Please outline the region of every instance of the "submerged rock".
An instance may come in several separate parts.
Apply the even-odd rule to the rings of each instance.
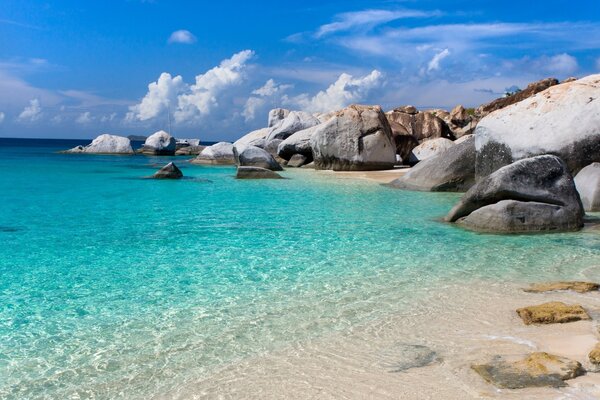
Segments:
[[[554,155],[544,155],[518,161],[502,168],[480,181],[468,191],[446,217],[446,221],[459,223],[467,228],[480,231],[509,233],[551,231],[572,231],[582,229],[584,212],[572,178],[564,162]]]
[[[579,362],[563,357],[553,355],[543,352],[537,352],[531,354],[522,360],[510,362],[503,360],[499,357],[489,363],[485,364],[473,365],[472,369],[480,375],[483,379],[499,388],[512,389],[519,389],[531,387],[552,387],[556,388],[566,386],[565,380],[573,379],[586,373]]]
[[[596,162],[583,168],[574,178],[576,187],[581,199],[585,211],[592,212],[600,211],[600,163]]]
[[[276,171],[281,171],[282,169],[281,165],[277,162],[271,154],[265,150],[255,146],[249,145],[239,145],[234,147],[234,151],[236,162],[239,166],[248,166],[259,167]]]
[[[585,309],[579,305],[570,305],[560,302],[550,302],[539,305],[520,308],[516,310],[517,313],[526,325],[535,324],[542,324],[565,323],[591,319]]]
[[[584,293],[594,291],[598,291],[600,287],[600,284],[592,282],[570,281],[563,281],[561,282],[537,283],[531,284],[529,288],[524,289],[525,292],[536,293],[540,293],[552,291],[558,291],[571,290],[580,293]]]
[[[225,142],[219,142],[202,150],[198,157],[192,160],[191,163],[201,165],[235,165],[235,157],[233,149],[234,147],[231,143]]]
[[[183,177],[183,174],[179,168],[172,162],[170,162],[155,173],[152,177],[156,179],[179,179]]]
[[[600,343],[598,343],[592,350],[588,355],[588,359],[589,359],[591,363],[597,366],[600,366]]]
[[[88,146],[78,146],[72,149],[64,151],[64,153],[75,153],[98,154],[133,154],[134,152],[132,148],[130,138],[107,134],[103,134],[96,137]]]
[[[410,369],[425,367],[440,361],[440,358],[437,353],[428,347],[423,345],[413,344],[399,343],[382,350],[377,355],[379,365],[391,373],[403,372]]]
[[[237,169],[236,178],[239,179],[283,179],[279,174],[269,169],[259,167],[243,166],[239,166]]]
[[[166,132],[162,130],[157,132],[156,132],[147,138],[141,150],[140,149],[141,153],[151,155],[174,155],[176,150],[176,139]]]
[[[386,118],[379,106],[353,105],[337,112],[329,121],[319,125],[310,140],[316,169],[349,170],[377,170],[394,168],[396,160],[396,152],[390,127]]]

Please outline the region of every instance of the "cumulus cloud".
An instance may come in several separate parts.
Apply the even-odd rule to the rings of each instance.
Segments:
[[[273,79],[269,79],[262,87],[255,90],[251,93],[260,96],[271,96],[277,93],[293,87],[293,85],[285,84],[277,84]]]
[[[379,70],[374,70],[369,74],[362,77],[355,78],[351,75],[344,73],[340,75],[336,82],[330,85],[326,90],[318,92],[315,96],[311,97],[305,94],[287,100],[288,103],[294,104],[309,112],[322,112],[334,110],[342,108],[352,103],[364,101],[371,90],[381,85],[383,81],[383,75]]]
[[[253,96],[249,97],[246,102],[241,116],[244,116],[246,122],[254,120],[257,113],[263,109],[268,102],[267,99],[276,96],[293,87],[293,85],[285,84],[277,84],[273,79],[269,79],[263,86],[252,91]]]
[[[139,104],[130,107],[130,111],[127,115],[126,120],[138,120],[143,121],[154,118],[162,114],[167,110],[169,106],[176,105],[178,95],[186,89],[186,85],[181,76],[172,77],[169,73],[163,72],[159,77],[157,81],[149,84],[147,93]]]
[[[168,40],[168,43],[174,43],[191,44],[195,43],[197,39],[196,38],[190,31],[186,30],[178,30],[173,32],[170,36]]]
[[[76,122],[83,125],[91,123],[93,119],[90,112],[89,111],[81,113],[76,119],[75,122]]]
[[[115,112],[112,113],[108,115],[105,115],[100,118],[100,120],[102,123],[111,122],[117,117],[117,113],[113,113]]]
[[[440,69],[440,65],[441,61],[450,55],[450,51],[447,48],[435,54],[433,58],[429,61],[427,69],[428,73]]]
[[[562,75],[572,74],[578,70],[579,66],[576,58],[566,53],[562,53],[549,58],[545,68],[550,72]]]
[[[30,100],[29,105],[25,107],[18,117],[18,121],[28,122],[32,122],[36,121],[40,119],[42,114],[42,111],[39,99],[35,98],[35,99]]]

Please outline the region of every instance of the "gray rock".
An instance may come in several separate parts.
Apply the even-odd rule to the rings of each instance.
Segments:
[[[199,146],[190,145],[190,146],[183,147],[176,150],[175,155],[183,155],[187,156],[192,155],[196,156],[200,154],[206,147],[201,145]]]
[[[403,176],[391,182],[388,186],[403,189],[425,191],[456,191],[460,192],[468,190],[475,182],[475,147],[474,138],[471,137],[451,147],[447,150],[435,156],[420,162],[412,168]]]
[[[147,138],[141,150],[142,154],[157,155],[174,155],[176,148],[176,140],[171,135],[166,132],[161,130],[161,131],[156,132]]]
[[[234,147],[231,143],[225,142],[220,142],[206,148],[195,158],[190,162],[194,164],[205,165],[235,165],[235,157],[233,149]]]
[[[509,96],[502,97],[491,102],[480,106],[477,110],[477,114],[484,115],[522,101],[559,83],[557,79],[553,78],[547,78],[545,79],[531,83],[523,90],[517,92]]]
[[[179,179],[183,177],[183,174],[179,168],[172,162],[170,162],[155,173],[152,177],[155,179]]]
[[[265,150],[255,146],[249,145],[239,145],[234,147],[234,151],[236,163],[240,166],[246,166],[259,167],[276,171],[281,171],[282,169],[281,165],[276,161],[272,155]]]
[[[393,168],[396,161],[395,152],[395,146],[389,124],[384,114],[379,106],[370,106],[352,105],[336,113],[336,116],[319,126],[310,139],[316,169],[351,170],[376,170]]]
[[[277,153],[281,158],[288,160],[295,154],[301,154],[312,161],[313,157],[310,140],[314,133],[320,125],[316,125],[316,126],[296,132],[280,143]]]
[[[72,149],[64,151],[64,153],[75,153],[98,154],[133,154],[134,152],[129,138],[107,134],[103,134],[96,137],[88,146],[78,146]]]
[[[280,139],[284,140],[293,134],[297,132],[311,127],[320,124],[320,121],[312,115],[308,113],[299,111],[291,111],[287,116],[273,127],[273,129],[266,138],[269,141],[275,139]]]
[[[582,79],[553,86],[524,100],[489,114],[480,121],[476,129],[476,178],[480,179],[502,167],[518,160],[542,154],[555,154],[564,160],[570,172],[575,174],[585,166],[600,161],[600,75],[592,75]]]
[[[467,228],[480,231],[509,233],[551,231],[570,231],[579,230],[583,225],[584,211],[572,177],[563,161],[558,157],[551,155],[544,155],[518,161],[502,168],[480,181],[468,191],[446,217],[448,222],[458,222]]]
[[[269,169],[258,167],[242,166],[237,167],[236,179],[284,179],[280,175],[273,171]]]
[[[189,146],[200,146],[200,139],[186,139],[176,138],[176,145],[177,149]]]
[[[260,144],[265,142],[268,135],[272,132],[273,128],[263,128],[251,132],[245,135],[236,141],[234,142],[234,146],[240,144],[246,144],[255,145]],[[259,147],[261,146],[256,146]]]
[[[600,211],[600,163],[595,162],[582,169],[575,177],[575,184],[583,205],[585,211],[592,212]]]
[[[448,139],[444,138],[436,138],[424,142],[412,149],[408,158],[408,164],[413,165],[443,153],[454,146],[454,142]]]
[[[400,157],[400,161],[404,164],[408,164],[412,150],[419,145],[418,140],[408,132],[404,126],[394,121],[390,121],[390,125],[395,145],[396,145],[396,154]]]
[[[301,167],[306,163],[307,159],[304,155],[298,154],[294,154],[290,159],[287,164],[287,166],[297,168]]]
[[[404,107],[399,107],[385,114],[389,122],[399,124],[407,134],[411,135],[420,143],[433,139],[440,138],[454,139],[449,129],[444,121],[437,116],[435,112],[427,111],[419,112],[410,108]],[[397,127],[396,130],[401,131]]]
[[[289,114],[290,110],[285,109],[281,108],[271,109],[268,115],[268,128],[274,127],[276,125],[281,121],[285,119]]]

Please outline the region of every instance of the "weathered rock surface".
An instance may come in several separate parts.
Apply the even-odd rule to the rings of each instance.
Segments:
[[[176,138],[176,148],[179,149],[184,147],[193,146],[200,146],[200,139],[179,138]]]
[[[266,138],[267,142],[274,139],[280,139],[284,140],[296,132],[318,125],[321,122],[315,117],[309,113],[298,111],[291,111],[285,118],[277,123],[273,128],[273,129]]]
[[[407,131],[405,127],[397,122],[393,121],[389,121],[394,141],[396,148],[396,153],[400,158],[403,164],[408,164],[410,155],[413,149],[419,145],[419,141]]]
[[[183,174],[179,168],[172,162],[170,162],[155,173],[152,177],[155,179],[179,179],[183,177]]]
[[[371,106],[353,105],[337,112],[335,116],[327,122],[320,125],[310,139],[316,169],[351,170],[376,170],[393,168],[396,161],[395,146],[389,124],[384,114],[379,106]]]
[[[304,155],[298,154],[294,154],[290,159],[287,164],[288,167],[291,167],[298,168],[306,164],[307,159]]]
[[[267,127],[269,128],[273,127],[283,120],[290,114],[290,110],[285,109],[281,108],[271,109],[268,115],[268,123]]]
[[[499,98],[489,103],[482,105],[477,109],[477,114],[484,115],[522,101],[559,83],[557,79],[553,78],[548,78],[536,82],[530,83],[527,88],[507,97]]]
[[[579,305],[570,305],[560,302],[550,302],[544,304],[520,308],[516,310],[517,313],[526,325],[535,324],[542,324],[565,323],[591,319],[585,309]]]
[[[518,161],[502,168],[480,181],[468,191],[446,217],[448,222],[457,222],[470,229],[487,232],[499,232],[506,233],[552,231],[572,231],[580,229],[583,225],[584,212],[571,175],[565,164],[560,158],[550,155],[544,155]]]
[[[600,211],[600,163],[596,162],[583,168],[574,178],[576,187],[581,199],[585,211],[592,212]]]
[[[269,169],[259,167],[243,166],[239,166],[237,169],[236,178],[239,179],[284,179],[280,175],[273,171]]]
[[[599,366],[600,364],[600,343],[598,343],[590,353],[589,352],[588,358],[593,365]]]
[[[535,352],[521,360],[509,362],[498,357],[490,363],[485,364],[473,365],[472,369],[480,375],[483,379],[499,388],[512,389],[519,389],[531,387],[553,387],[557,388],[566,386],[565,380],[573,379],[586,373],[579,362],[562,357],[542,352]]]
[[[107,134],[103,134],[96,137],[88,146],[78,146],[72,149],[64,151],[64,153],[76,153],[99,154],[133,154],[134,152],[129,138]]]
[[[540,293],[552,291],[560,291],[571,290],[580,293],[584,293],[594,291],[598,291],[600,287],[600,284],[592,282],[572,281],[564,281],[560,282],[537,283],[531,284],[529,288],[524,289],[524,291],[532,293]]]
[[[195,159],[191,161],[193,164],[206,165],[235,165],[235,158],[233,150],[234,146],[230,143],[226,142],[220,142],[210,146],[206,147]]]
[[[576,81],[557,85],[515,104],[489,114],[480,121],[476,129],[476,173],[477,179],[484,177],[504,166],[521,159],[543,154],[555,154],[565,161],[570,172],[574,174],[584,167],[594,162],[600,161],[600,75],[592,75]]]
[[[403,129],[406,133],[412,136],[420,143],[429,140],[443,137],[449,139],[453,139],[450,131],[447,127],[443,120],[438,117],[435,113],[428,111],[418,112],[413,106],[400,107],[386,113],[386,117],[390,123],[394,122],[402,128],[395,128],[399,132]]]
[[[258,167],[268,169],[275,171],[280,171],[283,169],[270,153],[265,150],[255,146],[249,145],[239,145],[234,147],[234,151],[236,163],[240,166],[245,166]]]
[[[185,156],[193,155],[197,156],[198,155],[207,147],[201,145],[197,146],[191,145],[189,146],[183,147],[176,150],[175,155],[187,155]]]
[[[320,125],[316,125],[316,126],[296,132],[280,143],[280,144],[277,150],[277,154],[284,159],[289,160],[294,154],[301,154],[312,161],[313,155],[310,140],[314,133]]]
[[[161,131],[156,132],[147,138],[140,152],[144,154],[155,155],[174,155],[176,148],[176,139],[166,132],[161,130]]]
[[[403,176],[391,182],[389,186],[402,189],[425,191],[467,191],[475,182],[475,150],[474,137],[453,146],[436,156],[432,157],[420,162]]]
[[[263,128],[251,132],[243,136],[234,142],[234,146],[242,144],[256,145],[259,143],[266,142],[266,138],[273,129],[271,128]]]
[[[409,164],[413,165],[428,159],[434,157],[443,153],[454,146],[454,142],[448,139],[444,138],[436,138],[424,142],[412,149],[408,159]]]

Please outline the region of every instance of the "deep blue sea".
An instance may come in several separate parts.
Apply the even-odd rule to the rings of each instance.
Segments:
[[[544,279],[570,279],[583,269],[600,263],[600,234],[591,232],[543,235],[483,235],[465,231],[439,221],[459,198],[458,194],[423,193],[394,190],[371,182],[338,178],[308,170],[285,170],[286,180],[236,181],[234,167],[193,166],[183,157],[64,155],[56,152],[88,141],[32,140],[0,140],[0,399],[147,398],[167,394],[182,384],[197,381],[218,368],[261,353],[397,313],[449,281],[485,280],[526,282]],[[173,158],[187,178],[179,181],[143,179]]]

